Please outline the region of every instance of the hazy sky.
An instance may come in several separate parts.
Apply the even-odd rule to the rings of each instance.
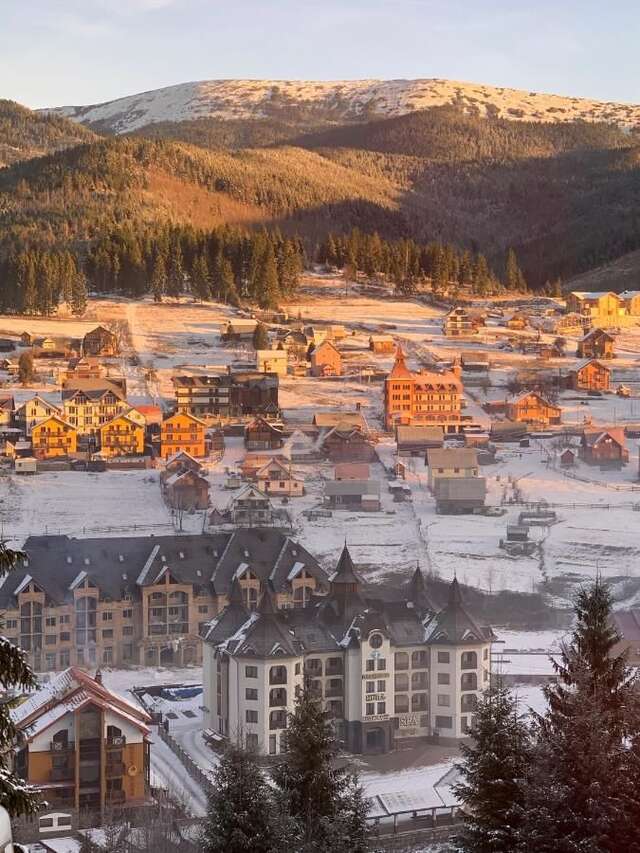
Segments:
[[[176,83],[210,78],[330,79],[439,77],[608,100],[640,102],[640,5],[637,0],[485,0],[0,0],[0,95],[33,107],[93,103]]]

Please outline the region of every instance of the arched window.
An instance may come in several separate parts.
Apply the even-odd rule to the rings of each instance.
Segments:
[[[286,667],[282,666],[271,666],[269,673],[269,683],[273,685],[287,684],[287,671]]]
[[[478,699],[477,695],[473,693],[462,695],[461,700],[461,712],[463,713],[476,712]]]
[[[270,711],[269,720],[269,726],[270,730],[281,729],[286,729],[287,725],[287,715],[285,710],[281,710]]]
[[[287,689],[280,687],[270,689],[269,698],[269,703],[270,707],[275,707],[286,706],[287,702]]]
[[[477,690],[477,677],[476,673],[464,673],[461,677],[461,690]]]
[[[313,591],[313,586],[305,584],[294,588],[293,595],[294,607],[305,607],[312,595]]]
[[[477,657],[477,653],[473,651],[462,652],[461,661],[461,669],[477,669],[478,664]]]

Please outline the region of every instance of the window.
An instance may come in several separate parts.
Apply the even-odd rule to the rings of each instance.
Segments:
[[[102,621],[112,621],[113,617],[113,615],[112,611],[104,611],[102,614]]]
[[[60,642],[70,642],[71,639],[70,632],[61,632],[60,635]]]
[[[67,615],[63,615],[59,617],[59,621],[61,625],[64,624],[70,624],[70,617],[67,613]]]
[[[375,692],[375,682],[373,681],[367,681],[366,683],[366,687],[365,691],[367,694],[371,694]]]
[[[437,705],[440,707],[449,707],[451,703],[450,700],[450,696],[447,694],[437,694]]]
[[[108,665],[113,664],[113,647],[104,647],[102,657],[103,664]]]
[[[365,715],[367,716],[371,716],[375,714],[375,704],[373,703],[366,703],[365,708]]]
[[[437,683],[440,685],[450,685],[450,674],[446,673],[438,673],[437,678]]]
[[[128,626],[123,626],[122,632],[124,636],[129,636],[133,635],[134,630],[132,625],[126,625]]]
[[[377,661],[377,670],[380,671],[384,671],[386,668],[386,659],[384,658],[379,658]]]
[[[405,670],[409,668],[409,657],[407,653],[403,652],[396,652],[395,655],[395,670]]]
[[[439,651],[438,654],[438,658],[437,656],[438,663],[446,663],[446,664],[450,663],[450,654],[449,652],[445,652]]]
[[[378,680],[377,683],[377,692],[381,693],[386,691],[386,681],[384,680]]]
[[[96,618],[97,598],[90,596],[84,596],[77,599],[75,604],[76,616],[76,642],[78,646],[84,646],[96,642]]]
[[[453,725],[452,716],[436,716],[435,720],[436,728],[441,729],[452,729]]]
[[[133,614],[133,610],[131,609],[124,609],[122,612],[122,616],[124,619],[128,619],[132,618]]]
[[[70,667],[70,652],[67,650],[60,652],[60,667],[64,669]]]
[[[276,754],[277,746],[277,742],[276,735],[269,735],[269,754],[272,755]]]
[[[245,677],[250,678],[258,678],[258,670],[257,666],[245,666]]]
[[[378,702],[377,705],[377,713],[378,715],[382,715],[386,714],[386,704],[383,700],[383,702]]]
[[[15,619],[10,619],[6,621],[6,625],[7,629],[16,629],[17,627],[17,620]]]
[[[305,665],[305,669],[311,674],[315,676],[322,675],[323,670],[322,663],[321,659],[309,659]]]
[[[246,710],[245,718],[247,723],[258,723],[258,710]]]
[[[258,700],[258,690],[255,688],[246,688],[245,692],[245,696],[246,700],[254,701]]]
[[[412,654],[412,663],[411,661],[412,668],[423,669],[428,667],[428,654],[426,650],[422,650],[418,651],[414,651]]]
[[[104,629],[102,632],[102,638],[105,639],[112,639],[113,637],[113,629]]]
[[[374,649],[378,649],[382,646],[383,642],[383,638],[381,634],[376,632],[370,636],[369,641],[370,646]]]
[[[47,627],[55,627],[57,622],[56,617],[47,617],[45,621],[46,628]]]
[[[468,672],[462,674],[461,679],[461,690],[478,690],[477,680],[477,676],[475,672]]]
[[[296,663],[295,666],[295,675],[300,675],[301,671],[301,665],[300,663]]]
[[[56,635],[45,635],[45,645],[54,645],[56,642]]]
[[[202,605],[198,607],[198,613],[203,614],[207,614],[208,612],[208,606],[204,605]]]
[[[375,660],[371,659],[366,660],[366,672],[370,672],[375,670]]]
[[[427,679],[427,675],[428,675],[426,671],[421,671],[417,672],[413,672],[411,679],[411,690],[424,690],[428,688]]]
[[[477,655],[476,651],[469,651],[467,652],[463,652],[461,658],[461,669],[477,669],[478,664]]]
[[[394,682],[395,691],[407,691],[409,688],[409,679],[408,674],[404,673],[396,673],[395,677]]]
[[[246,749],[252,751],[257,751],[259,743],[258,735],[254,733],[246,733]]]
[[[427,693],[413,693],[411,699],[411,710],[414,712],[421,711],[425,711],[427,708]]]
[[[50,670],[51,669],[55,669],[56,663],[56,653],[46,654],[45,659],[46,669]]]
[[[409,712],[409,699],[408,695],[404,694],[397,694],[394,699],[394,712],[397,714],[403,714]]]
[[[35,601],[24,603],[20,609],[20,645],[24,651],[36,651],[42,648],[42,630],[43,632],[42,603]]]

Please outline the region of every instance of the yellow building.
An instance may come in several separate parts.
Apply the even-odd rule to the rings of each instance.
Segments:
[[[205,443],[205,435],[206,425],[203,421],[187,412],[178,412],[163,421],[161,428],[161,457],[166,459],[181,451],[188,453],[195,458],[206,456]]]
[[[145,429],[127,413],[116,417],[100,427],[100,456],[109,457],[138,455],[144,454]]]
[[[34,456],[39,459],[46,459],[69,455],[77,452],[77,429],[56,414],[34,425],[31,432],[33,452]]]
[[[567,299],[567,311],[576,313],[588,318],[594,327],[603,326],[614,326],[623,322],[622,318],[626,316],[628,312],[624,301],[619,294],[611,292],[597,291],[591,292],[575,291],[568,294]]]

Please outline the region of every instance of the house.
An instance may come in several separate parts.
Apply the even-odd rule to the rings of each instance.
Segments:
[[[199,474],[203,468],[202,464],[196,459],[188,453],[184,451],[180,451],[168,459],[165,464],[165,468],[161,475],[161,479],[165,475],[171,475],[177,473],[182,473],[185,471],[192,471]]]
[[[162,481],[164,497],[171,508],[189,511],[207,509],[209,505],[209,484],[206,478],[191,469],[174,473]]]
[[[203,419],[217,421],[257,414],[277,415],[279,411],[278,400],[279,378],[275,373],[263,373],[253,370],[243,370],[222,374],[173,377],[177,410],[187,412]]]
[[[432,370],[423,370],[417,374],[408,369],[402,348],[398,345],[394,366],[386,378],[384,388],[385,425],[387,430],[392,430],[398,426],[440,426],[446,433],[459,431],[462,418],[462,386],[458,373],[451,371],[439,373]]]
[[[490,431],[490,437],[491,441],[504,442],[511,442],[520,441],[526,436],[527,430],[527,425],[509,421],[492,421]]]
[[[566,468],[574,466],[576,461],[576,455],[575,451],[571,448],[565,448],[560,455],[560,463],[561,467]]]
[[[566,302],[568,312],[575,312],[588,319],[592,327],[614,327],[618,325],[626,313],[625,303],[621,296],[610,291],[597,291],[591,292],[575,291],[568,294]]]
[[[5,442],[4,455],[11,459],[14,459],[31,457],[33,452],[32,444],[30,440],[21,440],[18,438],[13,437],[7,439]]]
[[[474,335],[478,333],[478,321],[467,310],[461,307],[453,307],[445,316],[443,320],[443,334],[448,337],[466,337]]]
[[[369,480],[370,476],[370,466],[366,463],[338,463],[334,469],[334,480]]]
[[[266,418],[258,416],[245,425],[244,436],[245,445],[248,450],[269,450],[278,449],[282,447],[284,443],[284,436],[282,426],[271,423]]]
[[[434,486],[434,494],[436,502],[436,511],[440,514],[458,514],[473,513],[484,507],[486,498],[486,481],[484,477],[473,476],[469,477],[450,477],[440,476],[435,479]]]
[[[611,370],[596,359],[590,359],[581,363],[573,370],[569,374],[569,386],[575,390],[589,390],[608,391],[610,387],[610,380]]]
[[[39,789],[49,806],[98,814],[109,808],[139,807],[147,801],[150,789],[150,717],[142,708],[105,688],[99,670],[94,677],[76,667],[69,667],[9,712],[17,737],[13,759],[15,773]]]
[[[78,434],[82,436],[94,436],[98,434],[101,426],[131,408],[120,385],[107,379],[77,379],[67,383],[62,392],[63,415],[65,419],[78,430]]]
[[[184,451],[192,456],[201,458],[206,456],[205,438],[206,424],[200,419],[186,412],[177,412],[161,422],[161,449],[160,454],[163,459],[169,459],[179,452]]]
[[[248,485],[233,499],[230,506],[232,522],[237,526],[246,527],[261,527],[270,526],[273,522],[273,508],[268,496],[255,486]]]
[[[581,441],[579,452],[582,460],[588,464],[606,467],[620,467],[629,461],[629,452],[626,447],[624,429],[620,427],[606,429],[602,428],[585,428]]]
[[[27,436],[31,435],[34,425],[54,415],[62,417],[63,413],[61,408],[40,395],[36,395],[23,403],[16,411],[15,418],[16,422],[23,430]]]
[[[288,367],[288,355],[285,349],[270,349],[266,350],[256,350],[256,364],[257,370],[263,373],[272,373],[281,376],[286,376]]]
[[[84,356],[93,356],[110,357],[118,355],[119,351],[117,335],[103,326],[99,326],[85,334],[82,344],[82,351]]]
[[[346,338],[348,334],[348,332],[344,325],[340,324],[330,324],[328,329],[328,333],[331,340],[336,341],[342,340]]]
[[[280,459],[273,458],[255,472],[255,479],[260,490],[267,495],[293,497],[305,495],[304,482],[292,476],[291,467]]]
[[[315,347],[311,354],[311,375],[316,377],[329,376],[340,376],[342,371],[342,356],[332,342],[328,340],[324,340],[319,345]]]
[[[442,426],[404,426],[400,425],[396,427],[396,434],[397,456],[425,457],[427,450],[434,448],[442,448],[444,442]]]
[[[152,431],[160,430],[163,418],[163,412],[161,407],[154,405],[148,405],[136,405],[135,410],[141,415],[144,420],[145,426]]]
[[[26,347],[30,347],[34,345],[35,341],[35,336],[25,330],[20,336],[20,340],[22,345]]]
[[[0,586],[0,609],[3,614],[3,635],[22,646],[32,667],[38,672],[66,669],[69,665],[117,667],[200,664],[202,647],[199,637],[202,625],[226,607],[233,579],[237,578],[248,607],[257,601],[260,588],[271,583],[279,606],[292,607],[327,588],[327,575],[317,560],[299,543],[274,528],[197,534],[84,538],[71,538],[64,535],[29,537],[23,545],[29,557],[12,571],[11,582]],[[43,634],[45,606],[48,620],[45,643]],[[31,615],[42,614],[42,623]]]
[[[328,431],[319,441],[320,450],[331,462],[374,462],[377,458],[375,448],[363,432],[346,424],[341,424]]]
[[[378,753],[403,748],[415,748],[435,737],[450,744],[467,737],[476,706],[491,677],[491,643],[495,634],[472,615],[464,603],[457,579],[451,583],[444,608],[436,608],[430,599],[426,581],[418,568],[407,581],[398,583],[398,599],[384,600],[377,589],[365,584],[356,570],[346,545],[330,579],[328,594],[286,612],[276,609],[273,592],[266,586],[253,613],[247,610],[235,586],[225,611],[203,631],[204,726],[229,738],[240,731],[244,746],[275,757],[286,750],[286,725],[305,677],[309,678],[333,724],[341,748],[352,753]]]
[[[117,416],[99,428],[100,438],[100,456],[105,457],[134,456],[143,454],[145,445],[145,427],[127,413]]]
[[[10,378],[15,377],[19,375],[19,365],[18,360],[5,358],[0,360],[0,369],[6,372]]]
[[[295,360],[306,360],[310,342],[306,335],[301,331],[290,330],[286,332],[280,340],[280,344],[289,355],[290,359]]]
[[[96,357],[90,356],[85,356],[81,358],[74,358],[69,360],[66,370],[62,377],[63,383],[70,379],[80,378],[81,379],[97,379],[106,376],[106,369]]]
[[[534,391],[525,391],[512,400],[506,402],[506,415],[512,421],[535,424],[550,425],[561,424],[561,407],[549,402],[540,394]]]
[[[38,422],[32,429],[31,435],[33,454],[37,459],[48,459],[68,456],[77,453],[78,432],[76,428],[61,417],[55,414],[50,417]]]
[[[368,425],[363,414],[358,411],[354,412],[333,411],[329,412],[319,412],[314,415],[312,421],[313,426],[317,427],[320,431],[333,429],[339,425],[344,426],[349,426],[360,430],[366,434],[368,431]]]
[[[309,341],[310,345],[312,344],[315,347],[319,346],[324,340],[328,338],[329,330],[326,328],[320,328],[316,326],[306,326],[303,330]]]
[[[81,341],[67,337],[56,337],[47,336],[35,339],[32,351],[34,358],[63,359],[67,359],[79,355],[81,345]]]
[[[380,482],[375,480],[359,480],[348,479],[328,481],[325,483],[324,504],[334,509],[359,509],[365,511],[379,511],[381,506],[380,499]]]
[[[0,352],[5,353],[13,352],[16,348],[16,344],[14,340],[6,338],[0,338]]]
[[[439,477],[452,478],[462,478],[477,477],[479,473],[479,466],[476,448],[434,448],[427,451],[426,460],[428,467],[428,483],[430,490],[434,490],[435,482]]]
[[[254,319],[248,319],[234,318],[225,325],[221,332],[221,339],[225,342],[251,342],[253,338],[258,321]]]
[[[12,395],[2,395],[0,398],[0,427],[10,427],[14,416],[15,408],[15,402]]]
[[[310,462],[321,457],[321,455],[316,445],[315,439],[305,433],[301,430],[297,429],[285,440],[282,450],[283,455],[293,462]]]
[[[377,334],[369,336],[369,350],[376,354],[390,354],[394,353],[396,346],[394,338],[390,335]]]
[[[594,328],[579,340],[576,353],[577,357],[585,359],[609,359],[614,357],[614,339],[610,334],[599,328]]]
[[[470,372],[485,372],[489,370],[490,366],[489,353],[476,350],[464,350],[461,354],[461,362],[463,370]]]
[[[632,316],[636,316],[640,315],[640,290],[627,290],[621,292],[619,296],[623,303],[625,309],[628,314]]]

